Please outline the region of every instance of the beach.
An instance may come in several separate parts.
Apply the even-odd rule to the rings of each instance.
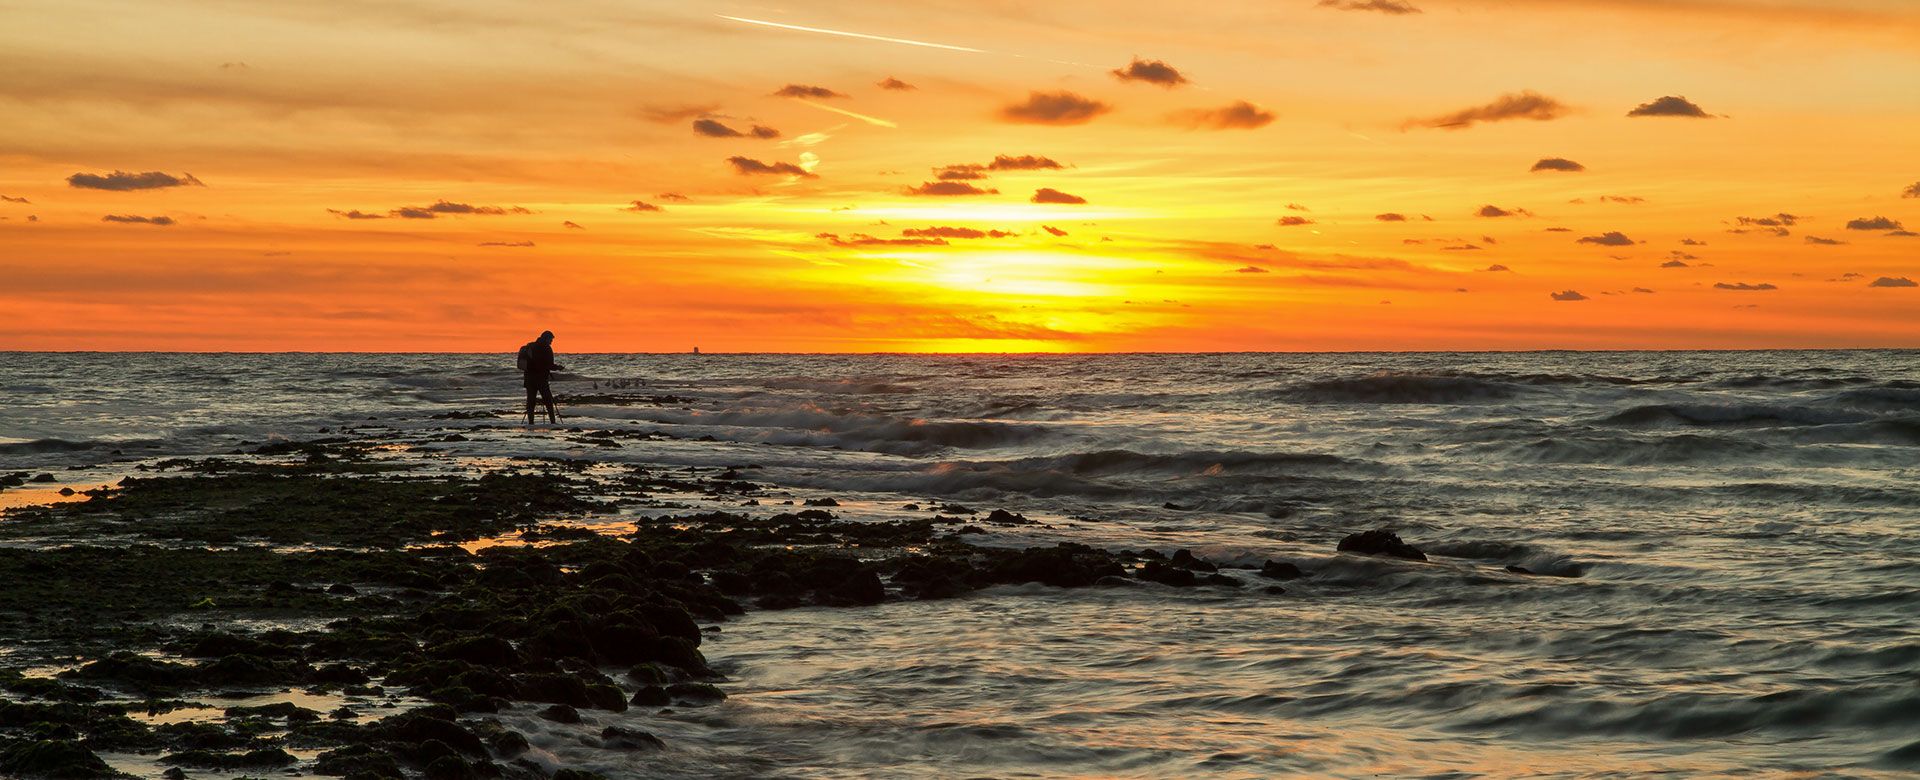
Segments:
[[[1902,776],[1920,769],[1920,634],[1915,631],[1920,375],[1911,351],[1715,353],[1514,353],[999,356],[568,355],[556,383],[562,422],[527,426],[510,357],[484,355],[0,354],[19,405],[0,422],[0,600],[0,772],[86,777],[338,775],[352,777],[1345,777]]]

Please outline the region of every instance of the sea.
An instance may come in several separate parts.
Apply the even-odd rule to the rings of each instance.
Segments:
[[[513,354],[310,354],[0,353],[0,471],[53,471],[62,481],[111,478],[115,465],[339,432],[507,425],[512,434],[447,445],[475,458],[530,454],[700,467],[755,465],[753,479],[879,517],[909,502],[939,501],[1018,512],[1043,522],[975,537],[983,544],[1027,545],[1069,541],[1116,549],[1186,550],[1221,565],[1245,587],[998,587],[952,600],[753,612],[724,624],[705,646],[731,696],[724,704],[667,715],[590,713],[609,723],[633,718],[672,746],[643,760],[603,754],[529,715],[513,722],[554,758],[631,777],[1893,777],[1920,774],[1920,351],[1754,351],[1297,354],[947,355],[560,355],[563,426],[661,432],[672,437],[603,451],[506,416],[449,421],[447,413],[518,409],[522,399]],[[1426,563],[1337,553],[1344,535],[1389,528],[1430,556]],[[1292,561],[1308,575],[1282,584],[1239,568]],[[658,395],[657,404],[566,403],[585,394]]]

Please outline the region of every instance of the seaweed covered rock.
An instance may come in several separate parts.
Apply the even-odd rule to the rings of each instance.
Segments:
[[[1420,561],[1427,561],[1427,556],[1417,548],[1403,541],[1395,532],[1383,529],[1378,529],[1348,535],[1339,542],[1337,549],[1342,552],[1391,557]]]
[[[1125,572],[1110,554],[1081,544],[1062,543],[1052,548],[1033,548],[1003,553],[984,573],[990,582],[1012,584],[1036,582],[1059,587],[1090,587],[1103,576],[1120,576]]]
[[[1300,578],[1305,574],[1298,566],[1289,562],[1278,562],[1271,560],[1266,560],[1260,570],[1260,576],[1270,579],[1286,581]]]
[[[0,749],[0,774],[10,777],[39,778],[52,778],[59,780],[120,777],[105,762],[90,750],[78,743],[70,740],[54,739],[17,742]]]

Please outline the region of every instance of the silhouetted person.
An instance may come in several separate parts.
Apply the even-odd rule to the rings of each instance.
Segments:
[[[551,372],[563,369],[556,363],[551,345],[555,335],[550,331],[545,331],[536,340],[521,347],[518,356],[518,367],[523,373],[523,384],[526,390],[526,415],[530,426],[535,422],[535,400],[537,394],[544,403],[550,423],[557,424],[557,416],[549,383]]]

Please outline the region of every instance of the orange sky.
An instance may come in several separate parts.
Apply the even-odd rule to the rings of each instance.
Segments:
[[[336,0],[125,2],[70,0],[6,6],[0,57],[0,349],[508,351],[548,327],[563,351],[990,351],[1920,347],[1920,248],[1920,183],[1920,4],[1897,0],[1254,0],[1242,2],[750,2]],[[916,194],[928,182],[983,194]],[[1042,188],[1086,202],[1035,203]]]

